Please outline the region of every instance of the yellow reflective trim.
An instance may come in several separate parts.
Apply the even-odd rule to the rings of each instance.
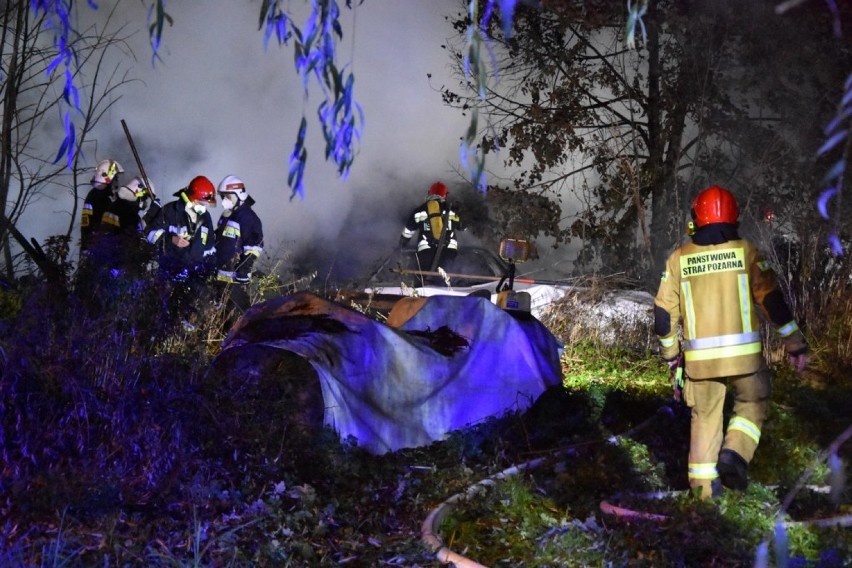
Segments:
[[[779,328],[778,332],[781,336],[786,338],[794,333],[800,329],[795,321],[792,321]]]
[[[682,281],[682,294],[686,313],[685,316],[684,326],[686,327],[686,331],[685,336],[688,338],[695,338],[695,313],[691,291],[691,285],[689,281]]]
[[[738,276],[739,296],[742,325],[743,332],[747,333],[752,331],[751,306],[751,295],[749,283],[748,274],[742,274]]]
[[[676,341],[676,337],[674,335],[666,338],[660,337],[659,340],[661,346],[666,347],[670,347],[674,345]]]
[[[102,221],[105,224],[112,225],[116,227],[120,227],[120,222],[119,218],[116,214],[109,212],[103,214]]]
[[[715,461],[711,463],[688,463],[688,478],[693,479],[714,479],[718,477],[718,474]]]
[[[685,361],[699,361],[724,358],[754,354],[762,352],[762,344],[758,342],[747,344],[697,350],[691,350],[685,351]]]
[[[164,234],[164,230],[160,229],[158,230],[153,230],[148,234],[147,241],[152,244],[155,244],[158,239]]]
[[[757,444],[760,442],[761,431],[756,424],[745,418],[740,416],[735,416],[730,420],[728,428],[729,431],[734,430],[742,432],[750,438]]]
[[[751,332],[707,337],[688,340],[684,341],[684,350],[696,350],[746,344],[761,341],[760,333],[756,331]]]

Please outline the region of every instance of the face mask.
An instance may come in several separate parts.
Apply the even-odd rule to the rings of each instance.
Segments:
[[[222,203],[223,208],[227,211],[233,209],[233,208],[235,204],[230,195],[223,196]]]
[[[193,209],[197,215],[203,215],[206,211],[206,206],[203,204],[193,204]]]

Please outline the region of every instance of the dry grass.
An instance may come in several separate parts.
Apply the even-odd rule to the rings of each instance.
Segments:
[[[621,346],[639,351],[653,350],[657,348],[657,340],[653,333],[653,299],[651,295],[626,288],[631,283],[620,275],[606,277],[593,275],[582,279],[578,279],[576,287],[566,296],[549,307],[540,319],[563,344],[568,346],[580,343],[586,343],[603,346]]]

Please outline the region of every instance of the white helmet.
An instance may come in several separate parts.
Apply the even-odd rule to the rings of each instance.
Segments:
[[[133,178],[128,182],[122,185],[118,190],[118,198],[129,201],[145,200],[152,194],[142,178],[137,176]]]
[[[100,162],[97,166],[91,182],[95,187],[102,188],[107,187],[114,182],[119,174],[124,173],[124,169],[117,161],[108,159]]]
[[[228,194],[234,194],[240,202],[244,201],[248,195],[243,181],[239,178],[232,175],[227,175],[220,183],[217,190],[220,196],[223,197]]]

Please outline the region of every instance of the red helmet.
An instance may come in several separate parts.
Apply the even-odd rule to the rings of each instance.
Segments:
[[[438,196],[442,198],[447,198],[448,190],[445,184],[441,182],[436,182],[428,189],[428,195],[433,196]]]
[[[216,201],[215,187],[209,179],[204,176],[197,176],[191,180],[184,192],[190,201],[203,201],[215,205]]]
[[[693,201],[692,216],[698,228],[711,223],[723,223],[736,224],[739,214],[738,206],[735,198],[728,190],[714,185],[700,192]]]

